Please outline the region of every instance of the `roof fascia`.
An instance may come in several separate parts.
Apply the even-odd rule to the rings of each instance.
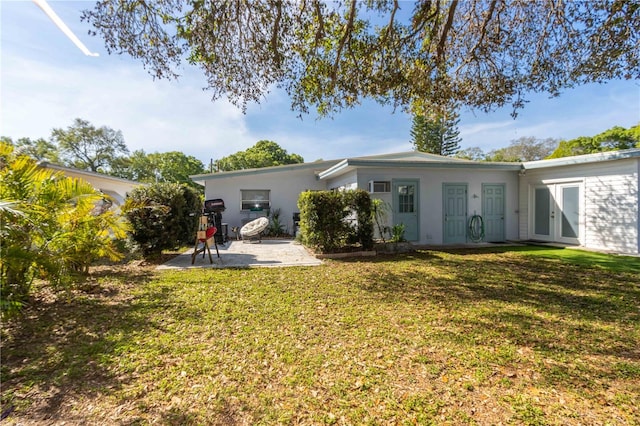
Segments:
[[[311,168],[318,168],[322,169],[328,165],[337,162],[334,160],[332,161],[325,161],[306,163],[300,163],[288,165],[276,166],[252,169],[237,170],[214,173],[194,175],[188,176],[195,182],[200,183],[205,181],[232,177],[258,175],[261,174],[297,170],[301,170]]]
[[[394,168],[434,168],[473,169],[496,170],[519,171],[522,169],[521,163],[474,162],[462,161],[463,162],[451,161],[416,161],[370,160],[359,158],[361,159],[346,159],[332,167],[319,173],[319,177],[321,180],[335,175],[336,176],[355,167]]]
[[[640,158],[640,149],[635,148],[633,149],[614,151],[610,151],[592,154],[567,157],[526,162],[522,163],[525,170],[526,169],[540,169],[545,168],[566,166],[617,160],[633,158]]]
[[[54,164],[44,161],[36,163],[41,167],[46,169],[57,170],[63,172],[73,173],[75,174],[94,177],[109,180],[125,183],[133,185],[147,185],[147,184],[114,176],[109,175],[102,173],[83,170]]]

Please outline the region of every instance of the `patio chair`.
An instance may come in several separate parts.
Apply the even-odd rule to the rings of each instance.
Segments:
[[[269,220],[265,217],[260,217],[244,225],[240,230],[240,234],[242,238],[243,242],[257,238],[259,243],[261,241],[261,235],[263,231],[267,228],[269,224]]]

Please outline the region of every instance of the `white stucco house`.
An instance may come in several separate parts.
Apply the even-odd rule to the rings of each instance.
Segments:
[[[113,203],[117,207],[121,207],[125,200],[127,193],[137,186],[143,185],[142,183],[125,179],[104,174],[57,165],[46,162],[39,162],[38,164],[40,167],[63,173],[65,176],[82,179],[88,182],[96,189],[109,196]]]
[[[205,199],[223,199],[226,207],[222,220],[230,227],[239,226],[274,209],[280,209],[281,219],[292,233],[299,194],[306,190],[328,190],[365,189],[374,197],[387,201],[392,209],[388,225],[405,224],[405,237],[416,244],[445,245],[470,242],[469,229],[470,217],[481,215],[485,230],[483,241],[492,242],[533,240],[569,244],[621,253],[640,254],[640,216],[639,199],[640,177],[640,149],[628,150],[521,163],[476,162],[422,153],[416,151],[265,168],[196,175],[190,177],[205,187]]]

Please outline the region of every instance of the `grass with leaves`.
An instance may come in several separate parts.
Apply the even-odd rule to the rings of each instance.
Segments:
[[[529,247],[495,250],[421,251],[408,255],[326,262],[320,267],[223,270],[156,271],[143,267],[98,270],[73,299],[43,296],[33,302],[20,322],[2,325],[2,408],[8,415],[6,424],[66,423],[123,424],[477,424],[599,424],[628,425],[640,423],[637,397],[640,393],[640,259],[568,250]]]

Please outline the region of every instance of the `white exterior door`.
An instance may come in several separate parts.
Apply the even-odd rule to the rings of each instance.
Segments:
[[[583,214],[582,207],[583,187],[581,182],[569,182],[571,183],[545,184],[533,187],[532,196],[532,209],[531,234],[533,239],[552,242],[561,242],[571,244],[580,244],[582,233]]]
[[[579,244],[581,232],[581,197],[581,184],[562,184],[556,186],[556,194],[559,211],[556,225],[558,230],[556,240],[562,242],[573,244]]]

